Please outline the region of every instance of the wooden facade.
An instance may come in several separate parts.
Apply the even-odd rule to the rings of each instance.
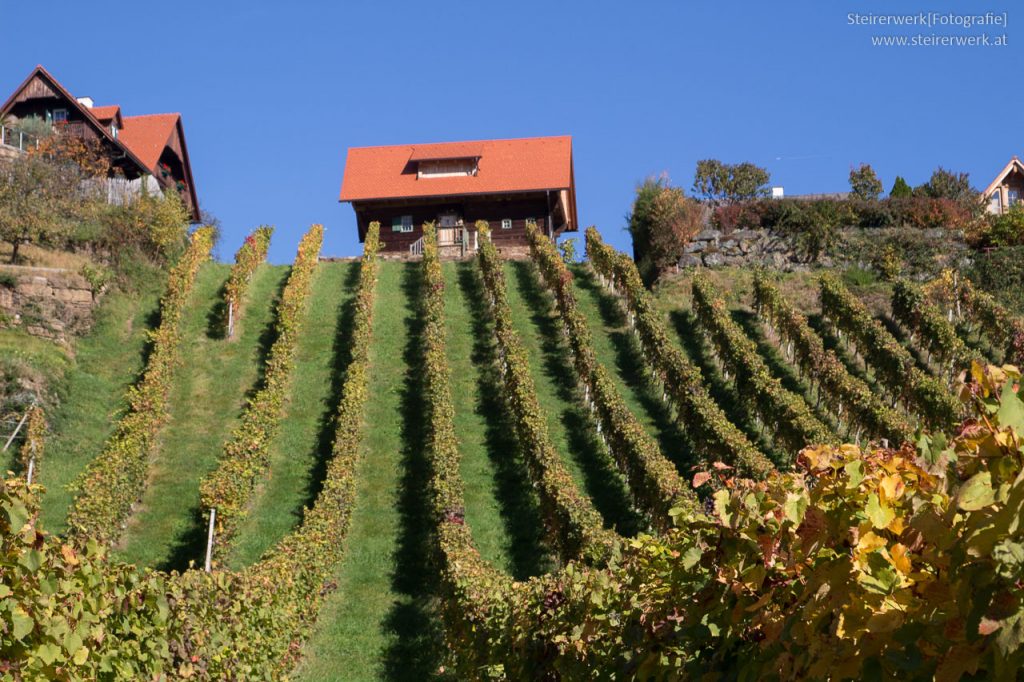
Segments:
[[[989,213],[998,214],[1004,213],[1014,206],[1024,202],[1024,165],[1018,157],[1014,156],[982,193],[986,209]]]
[[[57,134],[70,135],[96,142],[109,159],[111,166],[110,176],[131,181],[153,176],[162,189],[177,192],[194,220],[199,221],[199,207],[180,116],[176,114],[122,117],[119,107],[101,107],[94,109],[90,99],[74,97],[40,65],[35,69],[0,108],[0,117],[16,128],[19,120],[35,117],[52,125]]]
[[[482,220],[490,224],[492,239],[503,253],[521,253],[527,251],[526,226],[531,220],[554,239],[564,231],[576,231],[575,194],[569,138],[532,138],[525,140],[465,142],[410,146],[350,149],[340,199],[353,205],[360,240],[364,239],[369,223],[376,221],[381,225],[382,253],[416,255],[421,247],[424,223],[432,222],[437,226],[440,246],[462,247],[456,253],[473,252],[477,245],[476,222]]]

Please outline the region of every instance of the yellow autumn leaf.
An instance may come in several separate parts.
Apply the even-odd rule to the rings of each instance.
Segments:
[[[891,474],[882,478],[879,484],[879,488],[882,494],[881,496],[883,501],[890,501],[898,499],[904,494],[905,486],[902,477],[897,474]]]
[[[901,535],[906,526],[903,516],[895,516],[889,524],[888,523],[887,529],[897,535]]]
[[[869,553],[877,550],[886,547],[887,543],[885,539],[871,531],[868,531],[860,536],[857,545],[857,549],[859,553]]]
[[[908,554],[908,548],[901,543],[897,543],[889,549],[890,561],[896,569],[907,576],[912,570],[912,564]]]

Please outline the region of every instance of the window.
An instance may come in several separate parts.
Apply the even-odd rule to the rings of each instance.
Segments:
[[[52,114],[52,119],[54,123],[66,122],[68,118],[68,109],[55,109]]]
[[[512,219],[505,218],[507,219],[502,219],[501,224],[501,229],[507,230],[512,228]]]
[[[524,223],[527,225],[532,224],[536,226],[537,224],[536,220],[532,217],[529,217],[525,218]]]
[[[425,160],[418,162],[418,178],[472,176],[477,174],[477,162],[476,158],[466,159]]]
[[[456,214],[452,213],[447,213],[440,215],[440,227],[445,228],[449,228],[456,227],[458,223],[458,218]]]
[[[110,132],[113,138],[117,139],[118,135],[118,129],[113,123],[110,127]]]
[[[411,215],[395,216],[392,221],[392,232],[399,232],[408,233],[413,231],[413,223]]]
[[[1013,206],[1020,203],[1021,199],[1020,194],[1020,190],[1016,188],[1008,188],[1007,194],[1008,196],[1008,206]]]

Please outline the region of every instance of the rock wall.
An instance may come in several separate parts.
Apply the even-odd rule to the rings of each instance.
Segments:
[[[83,332],[91,325],[96,299],[88,282],[79,274],[71,270],[4,265],[0,265],[0,326],[16,326],[24,329],[31,334],[63,342],[71,335]]]
[[[727,266],[760,265],[781,269],[792,269],[802,265],[793,241],[785,236],[762,230],[736,230],[727,234],[717,229],[705,229],[696,236],[686,248],[679,262],[679,267],[691,267],[702,265],[710,267]]]
[[[919,278],[934,275],[946,267],[966,267],[971,264],[973,253],[962,231],[938,228],[925,230],[910,228],[848,228],[838,230],[834,244],[821,256],[809,262],[799,247],[797,237],[764,230],[737,230],[727,233],[714,229],[705,229],[688,244],[678,262],[680,269],[702,265],[708,267],[732,267],[759,266],[782,270],[802,270],[814,267],[851,266],[870,268],[888,251],[897,255],[902,262],[905,275]]]

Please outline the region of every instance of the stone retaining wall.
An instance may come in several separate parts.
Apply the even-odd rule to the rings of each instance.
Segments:
[[[737,230],[727,233],[714,229],[704,229],[686,247],[678,262],[680,269],[702,265],[708,267],[733,267],[760,266],[781,270],[802,270],[814,267],[850,266],[871,267],[888,247],[903,260],[907,275],[917,277],[932,276],[946,267],[967,267],[973,255],[962,231],[938,228],[924,230],[912,228],[847,228],[838,231],[835,244],[824,254],[809,263],[798,245],[795,237],[764,230]]]
[[[71,270],[5,265],[0,265],[0,321],[3,326],[19,326],[34,335],[64,342],[69,335],[79,334],[88,329],[92,322],[93,311],[96,301],[90,285],[81,275]]]

